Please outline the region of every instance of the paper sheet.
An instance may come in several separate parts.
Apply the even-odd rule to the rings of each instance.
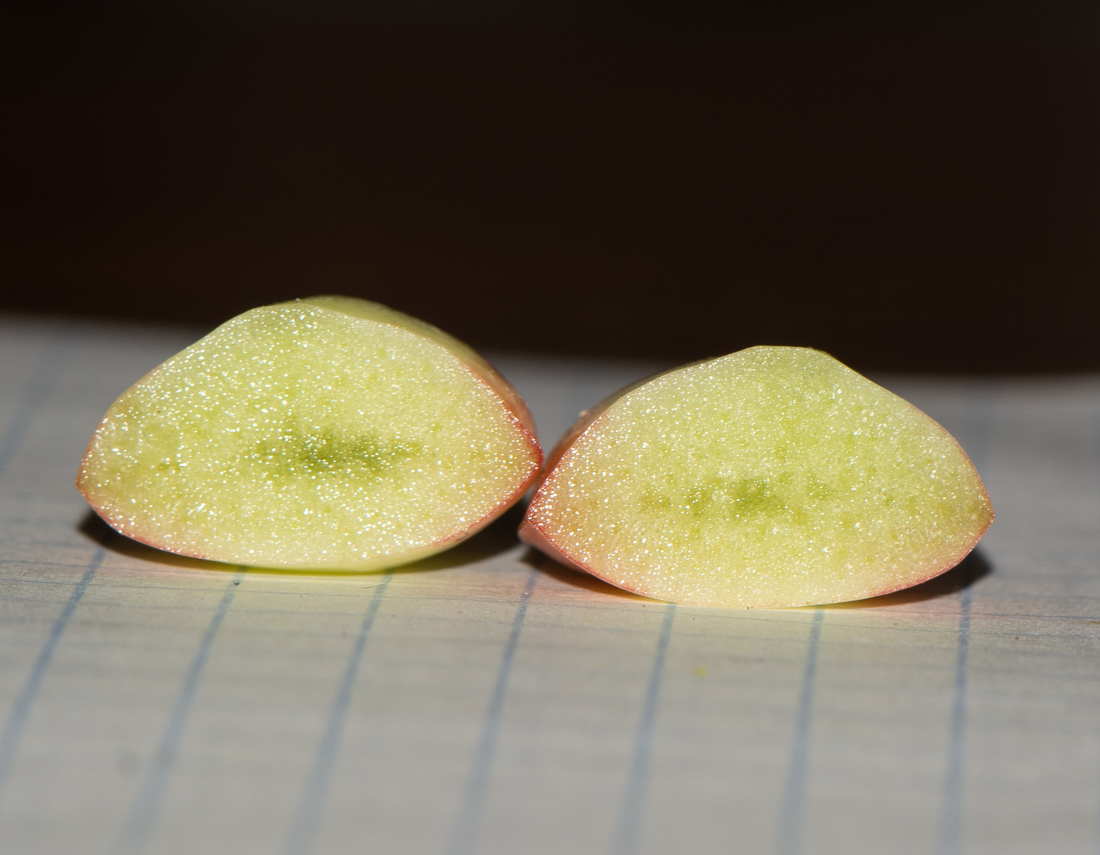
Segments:
[[[223,568],[161,554],[115,536],[88,511],[72,484],[79,457],[105,407],[133,381],[190,340],[181,331],[12,319],[0,320],[0,853],[136,853],[530,855],[669,853],[991,853],[1096,853],[1100,845],[1100,387],[1098,378],[1011,380],[879,379],[942,422],[976,459],[999,516],[976,553],[959,568],[918,589],[861,604],[787,611],[734,611],[670,606],[632,596],[554,565],[516,542],[514,513],[458,549],[389,575],[301,576]],[[497,364],[528,398],[548,446],[581,409],[658,366],[496,356]]]

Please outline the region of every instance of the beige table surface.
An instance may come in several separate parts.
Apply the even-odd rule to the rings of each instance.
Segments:
[[[953,380],[876,377],[942,422],[973,456],[991,492],[999,517],[977,551],[961,567],[918,589],[856,605],[785,611],[727,611],[648,602],[560,568],[516,542],[514,513],[458,549],[389,575],[306,576],[237,570],[164,555],[115,536],[91,514],[71,484],[80,455],[103,410],[126,386],[191,339],[183,331],[0,318],[0,853],[135,853],[317,853],[563,855],[650,853],[1097,853],[1100,838],[1100,378]],[[548,446],[582,408],[655,366],[495,355],[497,364],[528,398]]]

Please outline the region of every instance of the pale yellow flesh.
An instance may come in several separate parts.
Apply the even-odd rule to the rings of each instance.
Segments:
[[[237,317],[158,368],[128,391],[111,407],[91,443],[78,484],[96,510],[124,534],[170,551],[219,561],[264,567],[341,570],[376,569],[413,560],[455,543],[504,509],[528,484],[539,466],[538,444],[500,399],[445,343],[371,316],[374,304],[363,303],[354,314],[306,301],[256,309]]]
[[[621,587],[662,600],[718,606],[781,607],[854,600],[907,587],[952,567],[970,551],[992,520],[992,508],[978,473],[948,432],[907,403],[820,352],[800,348],[760,347],[665,374],[619,398],[578,437],[542,484],[528,512],[528,523],[574,563]]]

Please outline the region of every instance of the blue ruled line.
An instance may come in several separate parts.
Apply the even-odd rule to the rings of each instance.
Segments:
[[[503,707],[515,652],[525,619],[527,608],[537,580],[537,571],[532,568],[516,609],[510,634],[505,646],[474,762],[454,832],[447,850],[448,855],[469,855],[475,851],[501,719]]]
[[[18,696],[0,737],[0,797],[8,779],[21,735],[57,645],[66,628],[69,621],[105,557],[105,550],[101,547],[96,550],[90,563],[71,594],[61,613],[57,618],[24,686]]]
[[[675,604],[670,603],[665,608],[635,744],[627,784],[610,850],[613,855],[632,855],[637,851],[640,843],[657,709],[666,658],[676,611]]]
[[[281,850],[284,855],[306,855],[312,850],[327,790],[332,774],[355,681],[371,630],[385,592],[392,578],[388,574],[376,589],[363,618],[357,638],[339,686],[304,795]]]
[[[800,855],[803,849],[803,830],[810,740],[818,654],[825,610],[818,608],[814,614],[811,625],[794,737],[775,848],[775,855]]]
[[[937,851],[938,855],[959,855],[962,850],[962,815],[963,761],[965,755],[967,674],[972,593],[971,580],[967,579],[962,595],[958,631],[958,641],[947,772],[945,778]]]
[[[231,604],[244,572],[240,571],[228,584],[208,625],[187,674],[159,746],[132,809],[129,821],[114,850],[119,855],[135,855],[143,851],[153,830],[179,748],[188,716],[212,645]]]
[[[937,844],[937,855],[959,855],[963,851],[962,837],[966,735],[966,716],[969,642],[974,580],[968,564],[963,564],[966,573],[961,594],[954,690],[947,762]],[[970,412],[971,428],[968,432],[968,444],[972,461],[979,471],[985,467],[991,441],[995,414],[993,392],[977,388],[973,396],[976,401]]]

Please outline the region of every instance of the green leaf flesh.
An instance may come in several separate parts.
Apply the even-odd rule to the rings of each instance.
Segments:
[[[78,483],[92,505],[114,527],[133,538],[180,554],[257,567],[335,570],[371,570],[404,563],[443,549],[478,529],[518,498],[537,472],[540,458],[537,442],[493,390],[446,341],[393,321],[406,318],[369,302],[327,299],[258,308],[237,317],[160,366],[121,396],[109,410],[89,446]]]
[[[971,550],[993,519],[992,505],[972,462],[946,430],[914,407],[823,353],[803,348],[758,347],[661,375],[624,393],[582,430],[545,478],[529,508],[527,521],[569,561],[620,587],[661,600],[717,606],[784,607],[855,600],[907,587],[951,568]]]

